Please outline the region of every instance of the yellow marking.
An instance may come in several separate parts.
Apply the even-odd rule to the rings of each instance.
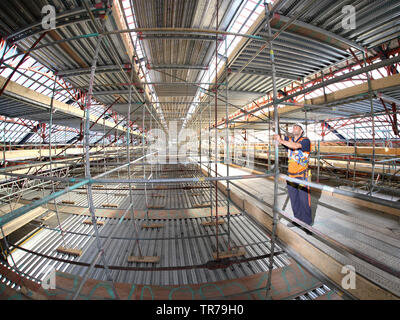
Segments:
[[[21,246],[26,242],[31,239],[31,238],[43,230],[41,229],[38,230],[26,239],[21,243],[18,245]],[[15,248],[9,253],[12,253],[17,249],[19,248]]]

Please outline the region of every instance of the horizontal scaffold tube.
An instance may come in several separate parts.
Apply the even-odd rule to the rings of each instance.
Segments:
[[[4,226],[7,223],[38,207],[49,202],[54,199],[60,196],[76,189],[80,187],[89,183],[91,179],[84,179],[74,185],[54,193],[35,201],[30,204],[24,206],[10,212],[0,217],[0,227]]]
[[[73,183],[77,183],[72,186],[51,194],[22,207],[12,211],[0,217],[0,227],[13,220],[34,209],[55,199],[60,196],[76,189],[89,183],[93,183],[95,181],[92,179],[85,179],[67,178],[63,178],[51,177],[40,177],[32,175],[15,174],[9,173],[5,173],[6,175],[15,176],[24,176],[25,178],[46,180],[59,181],[67,181]],[[95,177],[95,178],[112,172],[125,166],[129,165],[129,163],[113,169],[100,175]],[[146,155],[137,159],[131,162],[133,163],[142,159],[148,155]]]
[[[237,176],[213,177],[204,177],[182,178],[141,179],[100,179],[97,177],[93,178],[90,183],[117,184],[126,184],[130,183],[135,184],[162,183],[175,183],[200,182],[228,180],[239,180],[260,178],[264,178],[268,177],[273,176],[274,173],[268,172],[264,174],[239,175]],[[83,178],[63,178],[59,177],[39,176],[32,175],[20,174],[7,173],[6,175],[31,179],[46,180],[74,183],[78,181],[83,181]],[[100,175],[103,176],[111,172],[122,168],[118,167],[119,168],[114,169],[109,172]]]
[[[343,190],[329,186],[317,183],[311,182],[290,177],[284,174],[280,174],[279,177],[285,180],[303,185],[309,186],[317,189],[333,193],[341,194],[342,195],[347,196],[377,204],[398,209],[400,209],[400,202],[392,201],[376,197],[370,196],[355,192]]]

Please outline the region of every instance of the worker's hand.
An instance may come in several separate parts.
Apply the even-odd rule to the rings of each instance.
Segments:
[[[275,134],[273,136],[274,141],[275,140],[279,142],[277,143],[281,143],[282,140],[280,136],[281,135]]]

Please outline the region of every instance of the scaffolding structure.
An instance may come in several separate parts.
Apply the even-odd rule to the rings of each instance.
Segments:
[[[71,97],[82,107],[83,115],[79,129],[64,129],[65,143],[54,146],[52,136],[62,130],[54,121],[56,95],[68,86],[57,73],[47,77],[53,82],[46,87],[52,91],[49,108],[49,124],[45,127],[29,124],[37,131],[42,130],[42,141],[33,147],[40,147],[40,158],[20,165],[20,160],[7,160],[7,154],[26,144],[6,144],[6,137],[13,129],[3,129],[2,164],[0,175],[5,177],[0,200],[9,206],[10,211],[0,217],[2,237],[10,266],[20,277],[20,288],[26,278],[41,283],[21,270],[13,257],[12,251],[16,249],[81,268],[81,281],[68,298],[79,299],[88,279],[96,278],[99,268],[104,273],[103,280],[110,285],[112,299],[120,299],[121,293],[115,274],[115,270],[156,272],[198,269],[219,270],[257,260],[268,261],[267,268],[266,285],[251,291],[242,290],[234,295],[261,293],[263,298],[274,299],[273,286],[277,261],[283,253],[282,245],[278,238],[279,218],[296,223],[312,233],[312,237],[343,254],[349,253],[398,278],[399,271],[362,252],[348,247],[329,236],[293,217],[279,207],[280,180],[302,184],[312,188],[400,210],[400,203],[376,196],[375,191],[391,189],[396,182],[398,154],[389,155],[376,150],[376,120],[378,116],[394,117],[398,112],[375,112],[371,71],[399,64],[399,55],[375,63],[358,44],[346,41],[355,58],[360,65],[358,69],[339,75],[322,73],[306,83],[304,76],[298,86],[280,98],[274,47],[281,34],[296,22],[301,15],[317,1],[311,1],[277,31],[273,31],[271,24],[276,8],[264,1],[266,37],[220,30],[219,1],[215,0],[215,30],[184,28],[140,28],[106,31],[104,25],[112,7],[106,7],[101,26],[89,15],[98,32],[38,45],[47,32],[43,32],[27,53],[16,54],[6,60],[22,56],[21,62],[14,67],[5,65],[13,70],[1,89],[0,96],[29,53],[61,43],[66,43],[89,37],[94,39],[96,44],[91,63],[88,91],[71,90]],[[126,117],[110,112],[116,123],[108,124],[105,117],[118,99],[102,110],[93,113],[95,78],[99,55],[103,45],[107,47],[112,35],[131,34],[201,35],[215,41],[215,78],[209,71],[207,82],[194,82],[174,77],[187,85],[194,85],[205,94],[197,103],[198,111],[187,125],[200,135],[195,148],[179,164],[165,165],[158,160],[164,155],[168,160],[175,157],[174,153],[149,150],[154,129],[162,132],[166,130],[155,105],[159,102],[149,101],[147,94],[156,82],[142,81],[143,89],[138,89],[134,79],[136,56],[131,56],[130,69],[120,63],[116,68],[122,72],[129,98]],[[298,180],[285,175],[284,153],[280,152],[278,142],[272,143],[271,132],[288,132],[288,123],[280,115],[281,107],[299,107],[308,128],[310,124],[309,114],[328,103],[307,105],[305,95],[321,88],[326,99],[328,86],[362,75],[367,79],[370,110],[364,117],[371,120],[372,140],[370,154],[357,153],[356,125],[362,122],[361,116],[351,123],[354,127],[354,140],[344,142],[353,152],[324,152],[326,141],[315,143],[310,164],[315,170],[315,182]],[[229,67],[227,35],[241,38],[262,41],[263,45],[244,65],[239,73],[264,51],[268,53],[271,69],[272,93],[261,103],[254,102],[251,108],[235,106],[229,99]],[[251,254],[250,258],[243,258],[246,247],[250,249],[253,243],[238,244],[234,239],[234,228],[238,228],[234,219],[236,212],[246,213],[233,198],[232,189],[238,190],[254,201],[271,208],[271,204],[241,186],[240,182],[262,178],[273,178],[273,200],[271,216],[271,229],[260,242],[265,246],[266,252]],[[149,241],[190,240],[206,238],[215,255],[203,264],[174,265],[166,267],[113,265],[108,261],[115,239],[127,241],[126,250],[132,263],[157,263],[161,257],[150,251]],[[56,232],[62,244],[56,249],[68,255],[68,259],[51,257],[8,242],[5,225],[39,208],[47,208],[42,216],[54,211],[58,226],[41,228]],[[140,228],[162,230],[163,224],[156,216],[167,210],[207,209],[208,214],[204,225],[209,227],[210,232],[181,236],[141,237]],[[85,262],[77,262],[76,257],[82,256],[82,249],[68,240],[75,231],[70,231],[61,220],[60,206],[85,207],[91,231],[80,233],[88,241],[93,237],[97,252]],[[96,195],[103,191],[100,203],[103,208],[119,210],[106,236],[100,232],[102,219]],[[268,141],[250,143],[245,125],[258,123],[268,127]],[[353,174],[350,191],[334,186],[321,184],[323,177],[322,173],[349,179]],[[170,195],[183,198],[189,189],[192,199],[200,199],[190,206],[166,206],[159,203]],[[262,172],[234,175],[230,171],[234,164],[245,165],[236,158],[243,153],[250,168],[263,168]],[[19,204],[22,194],[32,190],[41,192],[41,197]],[[325,120],[318,123],[323,128],[322,139],[336,128]],[[244,147],[234,142],[236,129],[245,130]],[[356,174],[362,173],[359,164],[367,164],[371,169],[363,180],[356,181]],[[225,48],[223,67],[219,69],[219,48]],[[131,116],[142,108],[141,124],[136,123]],[[219,120],[218,111],[221,101],[224,105],[224,118]],[[176,160],[181,161],[179,151],[184,147],[176,144]],[[70,131],[78,135],[74,140],[66,135]],[[366,188],[367,194],[356,191],[361,185]],[[15,126],[23,124],[6,118],[4,123],[13,121]],[[79,193],[87,198],[84,202],[76,197]],[[208,131],[207,139],[203,140],[203,129]],[[121,202],[116,201],[116,192],[120,192]],[[327,281],[332,288],[339,288],[333,282]],[[386,179],[387,184],[378,185],[378,181]],[[226,221],[226,232],[219,227]],[[229,110],[230,106],[237,110],[233,115]],[[254,158],[252,162],[248,156],[252,150]],[[331,160],[344,165],[329,164]],[[134,102],[133,94],[141,98]],[[128,206],[120,206],[126,199]],[[303,96],[303,102],[295,101]],[[139,196],[143,203],[137,204]],[[125,231],[127,236],[118,236]]]

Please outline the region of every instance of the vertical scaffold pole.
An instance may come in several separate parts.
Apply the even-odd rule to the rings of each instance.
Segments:
[[[218,97],[218,37],[216,33],[215,63],[215,104],[214,108],[215,136],[215,177],[218,177],[218,160],[219,156],[218,151],[218,140],[217,119]],[[216,256],[219,260],[219,250],[218,235],[219,237],[218,230],[219,232],[218,223],[218,185],[215,181],[215,213],[216,219],[215,217],[216,223]],[[216,30],[218,31],[219,24],[218,26],[219,19],[218,15],[219,11],[219,0],[216,0]]]
[[[201,175],[202,161],[202,116],[203,110],[201,110],[200,115],[199,132],[199,155],[200,169],[200,173]],[[199,107],[201,108],[201,104]]]
[[[89,154],[90,146],[89,128],[90,124],[90,113],[91,101],[93,90],[93,85],[97,61],[100,48],[103,37],[100,33],[98,40],[95,51],[94,57],[92,63],[90,79],[88,92],[86,98],[86,106],[85,129],[84,133],[85,139],[85,163],[86,179],[91,179],[90,166],[90,158]],[[95,234],[97,247],[102,259],[107,277],[109,281],[111,281],[112,288],[115,298],[119,299],[109,268],[105,252],[102,246],[96,221],[94,205],[92,191],[92,185],[90,181],[88,184],[88,199],[89,209]],[[85,274],[77,290],[74,295],[73,300],[77,298],[84,285],[92,268],[92,263],[90,267]],[[104,25],[104,18],[102,22]]]
[[[129,101],[128,105],[127,126],[126,138],[127,150],[127,159],[128,165],[127,169],[128,175],[128,179],[131,179],[131,170],[130,145],[131,135],[130,131],[131,123],[131,112],[132,90],[132,86],[134,70],[133,65],[133,56],[131,59],[131,74],[129,88]],[[139,255],[142,256],[142,253],[139,241],[139,233],[137,223],[137,221],[134,216],[133,204],[133,200],[132,187],[130,181],[128,185],[129,187],[130,210],[131,219],[134,226],[135,231],[136,235],[136,244],[138,247]],[[142,161],[145,161],[144,157]]]
[[[273,218],[271,240],[271,249],[269,260],[269,274],[267,282],[266,291],[266,298],[268,298],[270,293],[272,272],[273,266],[273,260],[275,247],[276,229],[278,221],[277,220],[277,205],[279,170],[279,145],[277,140],[275,140],[275,155],[274,178],[274,190],[273,213]],[[279,123],[277,103],[276,102],[277,98],[276,75],[276,70],[274,54],[273,47],[273,41],[270,41],[270,55],[272,71],[273,97],[274,116],[275,132],[277,134],[279,134]],[[264,0],[265,13],[266,21],[266,26],[268,30],[268,35],[271,40],[272,34],[270,23],[270,10],[267,1]]]
[[[211,143],[211,95],[208,95],[208,105],[209,117],[208,115],[209,121],[209,132],[208,137],[209,141],[208,146],[208,158],[209,162],[208,171],[208,176],[211,177],[212,168],[212,163],[211,158],[212,154]],[[214,206],[213,202],[212,183],[213,182],[208,182],[209,184],[210,209],[210,215],[212,218],[213,214],[213,206]],[[208,81],[210,84],[211,80],[211,76],[210,69],[209,67],[208,76]]]
[[[368,194],[372,196],[373,189],[374,185],[375,167],[375,123],[374,110],[373,99],[371,81],[371,77],[368,71],[367,70],[366,74],[368,81],[368,89],[370,104],[370,108],[372,127],[372,159],[371,180],[371,184],[370,189]],[[365,54],[363,50],[362,54],[365,67],[367,67],[367,62]]]
[[[226,35],[224,40],[225,50],[225,93],[226,97],[225,102],[226,132],[226,143],[225,141],[226,146],[225,155],[226,175],[228,176],[230,175],[229,171],[230,165],[230,151],[229,128],[228,119],[229,115],[228,106],[228,62],[227,37]],[[227,204],[227,221],[228,227],[227,225],[228,233],[228,251],[231,248],[230,243],[231,238],[230,225],[230,182],[231,181],[227,180],[227,200],[226,198]]]
[[[49,132],[49,153],[50,169],[50,173],[51,177],[53,175],[52,160],[52,127],[53,123],[54,105],[54,99],[57,80],[57,75],[55,75],[54,83],[53,86],[53,90],[50,105],[50,111]],[[53,203],[54,203],[57,220],[60,231],[61,236],[64,246],[66,246],[66,243],[64,235],[64,231],[62,228],[59,216],[58,206],[55,198]],[[53,194],[55,192],[55,188],[54,186],[55,182],[52,182],[52,190]]]

